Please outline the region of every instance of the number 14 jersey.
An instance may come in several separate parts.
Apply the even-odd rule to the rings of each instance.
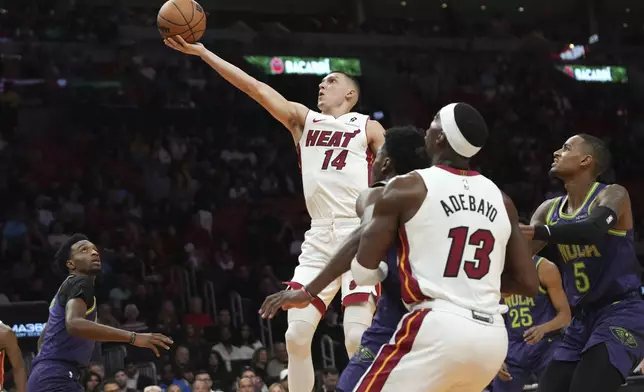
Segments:
[[[366,130],[368,116],[356,113],[348,113],[337,118],[312,111],[308,111],[302,136],[297,146],[302,176],[304,195],[308,211],[312,219],[356,218],[355,203],[360,193],[370,185],[371,169],[374,157],[368,146]]]
[[[500,283],[505,261],[506,248],[511,232],[511,227],[500,190],[493,182],[475,171],[455,169],[447,166],[438,165],[430,168],[415,171],[422,177],[427,189],[426,198],[417,212],[400,230],[401,251],[399,264],[402,284],[401,291],[404,302],[409,305],[431,298],[447,300],[461,307],[488,314],[498,314],[500,310]]]

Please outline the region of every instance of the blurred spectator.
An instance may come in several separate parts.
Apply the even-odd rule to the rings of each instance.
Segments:
[[[149,377],[140,373],[134,360],[130,357],[126,357],[124,361],[125,368],[125,372],[128,378],[125,386],[129,389],[141,390],[147,386],[155,384],[155,380],[153,380]]]
[[[138,319],[140,315],[137,306],[134,304],[129,304],[125,306],[124,313],[125,321],[121,324],[121,328],[129,331],[141,333],[147,331],[148,329],[147,325],[142,321]]]
[[[98,387],[102,380],[100,375],[96,373],[91,372],[87,372],[84,377],[82,382],[85,392],[98,392],[97,386]]]
[[[210,392],[211,390],[208,385],[209,384],[205,381],[195,380],[194,384],[192,386],[192,392]]]
[[[244,377],[239,379],[237,383],[236,392],[254,392],[254,385],[252,379],[247,377]]]
[[[257,349],[262,347],[262,343],[258,340],[254,339],[253,333],[249,325],[245,324],[240,327],[240,342],[239,346],[241,353],[242,359],[246,359],[248,360],[252,359],[254,354]]]
[[[208,360],[208,366],[207,370],[210,376],[213,381],[214,389],[224,389],[232,383],[232,378],[231,374],[226,367],[224,362],[220,354],[216,350],[212,350],[209,355]]]
[[[91,362],[88,367],[88,371],[91,373],[97,374],[102,381],[105,377],[105,368],[103,364],[98,362]]]
[[[162,333],[169,335],[175,335],[179,327],[179,320],[175,310],[174,303],[170,300],[165,300],[162,305],[159,313],[157,319],[157,329]]]
[[[264,347],[256,349],[253,355],[251,361],[251,366],[255,371],[258,376],[265,380],[268,380],[268,375],[266,370],[268,362],[268,352]]]
[[[273,385],[272,383],[268,389],[268,392],[288,392],[286,391],[285,391],[281,384],[277,383],[274,383]]]
[[[98,312],[98,322],[102,324],[117,328],[120,328],[120,323],[112,313],[112,309],[109,303],[104,303],[99,305]]]
[[[323,372],[323,382],[321,387],[320,392],[336,392],[336,388],[338,381],[339,377],[339,373],[337,369],[333,368],[326,368]]]
[[[231,320],[230,311],[227,309],[220,309],[218,313],[218,317],[217,322],[218,327],[231,327]]]
[[[220,342],[213,346],[211,350],[217,352],[224,361],[226,368],[229,372],[232,371],[232,366],[230,362],[244,359],[243,354],[240,348],[233,345],[232,334],[230,327],[222,327],[218,330],[220,335],[219,338]]]
[[[207,371],[203,370],[202,370],[195,373],[195,384],[199,382],[200,382],[205,384],[205,388],[203,390],[206,392],[214,392],[213,389],[213,381],[210,375]]]
[[[119,383],[114,380],[109,380],[104,383],[102,387],[99,386],[99,390],[102,392],[124,392],[124,391],[119,385]]]
[[[208,347],[209,347],[205,339],[203,339],[201,331],[198,326],[191,324],[184,324],[184,335],[181,340],[181,344],[187,347],[190,352],[194,357],[198,358],[202,358],[207,351]]]
[[[203,330],[204,327],[214,325],[213,321],[208,314],[204,313],[203,308],[203,303],[201,298],[197,297],[193,297],[190,302],[190,312],[184,316],[183,321],[184,324],[190,324],[198,327],[199,330]]]
[[[119,392],[136,392],[136,389],[130,388],[127,386],[129,379],[128,375],[127,374],[124,369],[118,369],[114,374],[114,379],[117,384],[118,384],[119,388]]]
[[[279,342],[274,344],[275,358],[271,359],[268,363],[266,369],[267,376],[271,378],[276,378],[280,376],[281,372],[287,368],[288,364],[288,355],[285,343]]]
[[[288,383],[288,369],[285,369],[281,371],[279,375],[279,382],[283,389],[287,392],[289,392]]]

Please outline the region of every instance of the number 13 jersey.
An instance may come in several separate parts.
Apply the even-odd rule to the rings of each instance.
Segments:
[[[461,307],[489,314],[498,314],[500,310],[500,283],[505,261],[506,248],[511,232],[511,225],[504,205],[502,193],[492,181],[476,172],[439,165],[415,171],[422,177],[427,189],[426,198],[415,215],[401,227],[399,235],[401,244],[399,258],[402,297],[404,302],[409,305],[432,298],[447,300]]]
[[[356,218],[355,203],[360,193],[370,185],[371,169],[374,157],[368,146],[366,131],[368,116],[356,113],[348,113],[337,118],[312,111],[308,111],[302,136],[297,146],[302,176],[304,195],[308,211],[312,219]]]

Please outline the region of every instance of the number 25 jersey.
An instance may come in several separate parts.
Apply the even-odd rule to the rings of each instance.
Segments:
[[[511,226],[500,190],[492,181],[476,172],[438,165],[430,168],[415,171],[422,177],[427,189],[426,198],[417,212],[400,230],[401,252],[399,262],[401,282],[401,292],[404,302],[409,305],[431,298],[447,300],[461,307],[489,314],[498,314],[500,310],[500,283],[505,261],[506,248],[511,232]]]
[[[371,167],[374,157],[368,146],[366,131],[368,116],[356,113],[348,113],[337,118],[312,111],[309,111],[306,118],[302,136],[297,146],[302,176],[304,196],[308,211],[312,219],[356,218],[355,203],[360,193],[370,185]]]

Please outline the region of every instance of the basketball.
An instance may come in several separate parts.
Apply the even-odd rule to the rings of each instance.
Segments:
[[[161,35],[165,38],[180,35],[187,43],[193,43],[198,41],[204,33],[206,28],[206,15],[201,5],[192,0],[168,0],[160,9],[157,18],[157,26]]]

